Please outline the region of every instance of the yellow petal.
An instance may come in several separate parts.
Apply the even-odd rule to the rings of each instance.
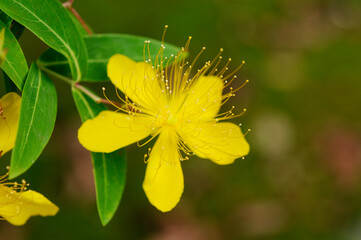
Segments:
[[[222,80],[218,77],[212,76],[202,76],[195,81],[193,86],[189,90],[187,98],[184,104],[186,117],[191,116],[190,120],[194,119],[201,120],[211,119],[215,117],[219,111],[221,106],[222,100],[222,93],[224,85]]]
[[[39,215],[44,216],[51,216],[55,215],[59,211],[58,207],[51,202],[45,197],[41,194],[35,191],[31,191],[31,190],[23,192],[17,192],[9,188],[4,186],[0,186],[0,216],[9,222],[14,225],[24,225],[31,216],[35,216]]]
[[[128,114],[114,112],[112,111],[103,111],[94,118],[83,123],[78,132],[78,138],[81,144],[87,149],[94,152],[105,152],[109,153],[138,141],[148,136],[151,132],[151,128],[149,124],[151,124],[151,120],[148,118],[140,116],[132,116]]]
[[[189,124],[181,130],[181,136],[185,142],[195,154],[202,158],[206,158],[211,160],[220,165],[231,164],[236,159],[246,155],[249,153],[249,145],[243,135],[239,126],[229,122],[219,123],[204,122],[197,124]]]
[[[173,130],[165,130],[160,135],[151,153],[146,171],[143,188],[151,204],[161,211],[166,212],[172,210],[178,203],[183,192],[184,186],[183,174],[180,162],[180,157],[177,146],[178,138],[176,134]]]
[[[159,108],[159,101],[163,101],[163,97],[159,83],[156,74],[151,65],[142,61],[137,63],[132,60],[124,55],[116,54],[110,58],[107,66],[107,70],[108,76],[114,85],[122,91],[126,95],[135,102],[139,104],[145,108],[154,112],[157,112]]]
[[[17,93],[11,92],[3,96],[0,100],[0,152],[2,152],[0,156],[4,154],[10,150],[14,147],[18,126],[20,109],[21,103],[21,98]]]

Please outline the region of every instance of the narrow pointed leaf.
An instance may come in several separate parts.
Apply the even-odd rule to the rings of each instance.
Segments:
[[[107,81],[108,79],[106,71],[106,66],[110,57],[117,53],[122,54],[127,56],[135,61],[143,61],[144,58],[143,53],[145,40],[151,40],[149,48],[150,54],[150,58],[154,59],[157,55],[161,47],[161,41],[150,39],[145,37],[122,34],[97,34],[93,35],[88,35],[83,37],[88,51],[88,66],[87,71],[82,80],[85,81]],[[39,64],[56,72],[66,76],[70,76],[70,69],[67,60],[62,56],[51,50],[48,50],[42,55],[38,61]],[[173,54],[176,55],[181,49],[170,44],[164,44],[165,47],[164,52],[164,57],[169,57]],[[146,58],[149,58],[148,54]]]
[[[122,151],[117,151],[110,153],[97,153],[91,152],[96,191],[96,195],[98,211],[102,224],[105,225],[112,219],[117,209],[122,196],[125,184],[126,174],[126,162],[125,153]],[[73,88],[72,91],[73,97],[77,107],[78,111],[83,122],[96,116],[102,111],[107,109],[104,105],[98,104],[75,88]]]
[[[50,139],[55,123],[57,108],[57,99],[55,87],[49,78],[33,63],[31,67],[23,89],[22,98],[19,121],[19,125],[14,148],[12,154],[10,168],[10,178],[15,178],[27,170],[37,159]]]
[[[19,44],[16,38],[6,25],[0,20],[0,30],[5,28],[5,34],[4,49],[8,49],[4,60],[1,66],[3,70],[7,75],[16,85],[22,91],[28,68],[28,66],[25,57]]]
[[[81,36],[66,10],[58,0],[39,0],[35,1],[31,0],[0,0],[0,9],[9,16],[23,25],[36,35],[49,46],[65,56],[69,63],[73,78],[78,81],[82,78],[82,74],[86,72],[87,54],[84,42]]]

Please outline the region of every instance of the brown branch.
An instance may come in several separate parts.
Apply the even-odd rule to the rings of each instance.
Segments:
[[[97,103],[101,103],[110,105],[114,106],[114,105],[120,108],[125,107],[123,106],[125,105],[118,102],[111,101],[113,102],[111,102],[105,99],[101,99],[97,101]]]
[[[71,7],[69,8],[70,10],[79,21],[89,35],[92,35],[93,33],[86,23],[85,22],[77,12],[74,8]]]
[[[70,8],[72,5],[74,1],[75,0],[68,0],[67,2],[63,3],[63,6],[66,8]]]
[[[106,99],[100,97],[95,94],[82,85],[78,83],[75,83],[73,86],[88,96],[92,99],[97,103],[102,103],[114,106],[114,107],[118,107],[121,108],[125,105],[118,102],[111,101],[111,102]]]
[[[86,23],[79,14],[72,6],[72,5],[74,1],[75,0],[68,0],[67,2],[63,3],[63,5],[64,7],[69,9],[72,13],[78,20],[85,30],[89,35],[92,35],[93,33]]]

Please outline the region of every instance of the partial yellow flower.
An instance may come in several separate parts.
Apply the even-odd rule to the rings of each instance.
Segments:
[[[51,216],[55,215],[59,211],[58,207],[51,202],[45,197],[41,194],[35,191],[27,190],[28,184],[23,180],[21,184],[13,183],[6,182],[7,175],[0,177],[0,217],[5,220],[12,224],[17,226],[25,224],[30,217],[39,215],[44,216]]]
[[[10,150],[14,147],[18,126],[20,109],[21,103],[21,98],[17,93],[11,92],[3,96],[0,100],[0,157]]]
[[[233,114],[234,108],[218,115],[221,106],[245,84],[236,89],[230,88],[226,94],[222,92],[236,78],[234,74],[238,69],[224,76],[228,69],[229,60],[222,69],[217,69],[221,60],[221,51],[213,61],[209,61],[191,77],[191,71],[197,58],[190,64],[186,62],[184,56],[188,49],[189,41],[178,55],[170,58],[163,57],[163,46],[154,62],[150,59],[144,59],[144,62],[135,62],[125,56],[118,54],[111,57],[107,66],[108,76],[114,85],[123,92],[125,96],[122,100],[125,106],[117,111],[103,111],[96,118],[86,121],[79,130],[78,135],[80,143],[90,151],[101,152],[111,152],[135,142],[142,146],[158,136],[157,140],[153,148],[145,157],[149,157],[144,181],[143,188],[151,204],[163,212],[169,211],[177,205],[183,192],[184,186],[183,174],[180,161],[189,159],[188,155],[195,154],[200,157],[209,159],[218,164],[231,164],[236,159],[247,155],[249,151],[249,146],[239,126],[229,122],[221,121],[237,117],[243,114],[245,110],[239,115]],[[152,137],[141,145],[139,141],[150,135]],[[145,45],[145,49],[147,49],[148,40]],[[173,66],[168,67],[171,61]]]
[[[8,174],[0,177],[0,218],[4,219],[14,225],[23,225],[32,216],[40,215],[43,216],[50,216],[55,215],[58,211],[58,207],[51,202],[41,194],[35,191],[27,190],[28,184],[23,180],[21,184],[15,183],[7,182],[7,178]],[[11,92],[0,98],[0,157],[14,147],[18,126],[21,102],[21,98],[18,94]]]

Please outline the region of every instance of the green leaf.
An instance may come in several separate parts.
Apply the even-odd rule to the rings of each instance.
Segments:
[[[21,36],[24,30],[24,26],[15,21],[10,17],[2,11],[0,9],[0,21],[2,21],[12,32],[16,38],[17,40]]]
[[[146,40],[150,40],[150,53],[152,60],[156,57],[161,46],[161,41],[151,39],[144,37],[122,34],[97,34],[93,35],[84,36],[84,38],[88,53],[88,66],[86,74],[82,80],[85,81],[108,81],[106,69],[107,64],[110,57],[117,53],[125,55],[136,61],[143,61],[143,55],[144,43]],[[67,62],[65,58],[53,51],[49,50],[42,55],[38,61],[39,64],[56,72],[63,75],[68,76],[70,75],[70,70]],[[177,54],[181,49],[175,46],[165,43],[164,56],[168,57],[172,54]]]
[[[10,26],[12,22],[14,20],[2,11],[0,9],[0,21],[2,21],[7,27],[11,27]]]
[[[78,82],[82,78],[82,74],[86,72],[87,54],[84,42],[81,36],[66,10],[58,0],[39,0],[35,1],[31,0],[0,0],[0,9],[6,13],[9,16],[23,25],[30,30],[49,46],[65,56],[69,62],[73,78]]]
[[[117,209],[122,196],[125,184],[126,174],[126,161],[125,154],[122,150],[121,152],[116,151],[111,153],[97,153],[91,152],[95,182],[97,203],[98,211],[101,221],[104,226],[112,219]],[[81,118],[83,122],[93,118],[107,108],[102,104],[98,104],[77,89],[73,87],[72,92],[75,103]]]
[[[5,36],[4,49],[7,49],[7,53],[1,67],[4,71],[20,90],[22,90],[28,69],[28,66],[24,55],[20,46],[17,41],[15,37],[6,25],[0,20],[0,30],[5,28]]]
[[[42,73],[34,62],[31,67],[23,89],[23,90],[19,121],[19,125],[14,148],[12,153],[10,167],[10,178],[15,178],[27,170],[37,159],[43,150],[49,140],[53,130],[55,123],[57,108],[57,99],[55,87],[49,78],[43,72]]]

